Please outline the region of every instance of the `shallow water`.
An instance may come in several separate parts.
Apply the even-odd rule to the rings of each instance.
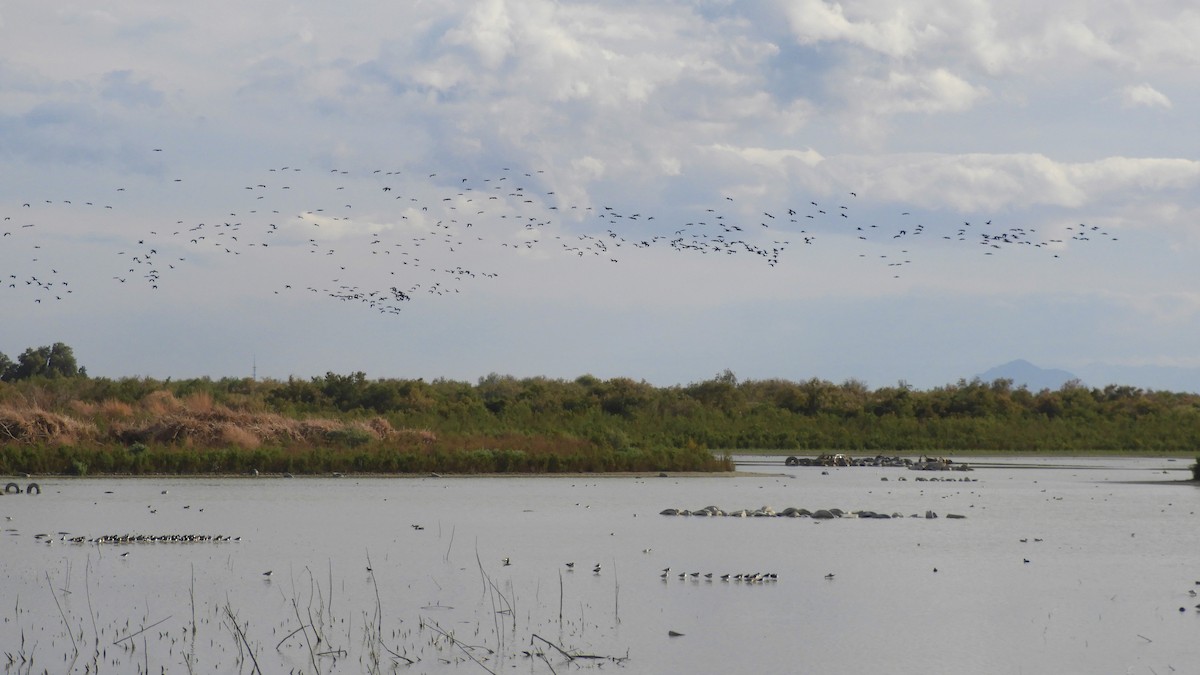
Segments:
[[[0,515],[9,518],[1,544],[0,650],[16,659],[6,672],[112,671],[253,672],[250,651],[263,672],[368,673],[377,661],[381,672],[565,672],[582,668],[638,672],[1003,673],[1194,672],[1200,660],[1200,596],[1200,536],[1196,526],[1200,492],[1195,486],[1131,482],[1184,480],[1188,461],[1067,458],[1022,460],[1019,469],[1003,459],[969,473],[921,473],[895,468],[784,468],[781,458],[739,458],[742,467],[762,475],[710,478],[335,478],[42,480],[43,495],[0,497]],[[660,516],[665,507],[698,509],[711,504],[727,509],[793,506],[922,515],[929,509],[944,517],[891,519],[721,518]],[[228,535],[240,542],[72,544],[62,538],[124,533]],[[777,582],[719,581],[720,574],[776,573]],[[603,657],[572,662],[534,634],[568,651]],[[916,477],[972,480],[918,483]]]

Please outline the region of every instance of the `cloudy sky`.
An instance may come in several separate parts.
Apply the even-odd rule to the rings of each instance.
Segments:
[[[704,380],[728,368],[743,379],[860,379],[871,386],[948,384],[1013,359],[1082,372],[1097,365],[1139,367],[1133,385],[1168,388],[1147,373],[1200,367],[1200,86],[1200,10],[1179,0],[1140,3],[910,0],[711,2],[570,2],[526,1],[173,3],[115,0],[105,3],[0,2],[0,326],[0,351],[14,356],[26,347],[65,341],[93,375],[146,376],[306,376],[362,370],[371,377],[624,376],[666,386]]]

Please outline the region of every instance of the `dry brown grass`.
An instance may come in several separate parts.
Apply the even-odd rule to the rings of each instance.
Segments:
[[[108,399],[99,404],[97,413],[110,420],[131,418],[134,414],[133,406],[127,403],[114,399]]]
[[[359,427],[372,434],[378,439],[387,439],[397,432],[392,426],[389,421],[383,418],[377,417],[361,423]]]
[[[216,403],[208,393],[191,394],[181,400],[166,390],[150,393],[135,406],[113,399],[97,403],[71,401],[62,407],[67,413],[52,413],[25,400],[0,403],[0,443],[11,442],[74,445],[91,442],[141,443],[196,448],[236,447],[246,449],[258,448],[265,444],[289,447],[308,447],[340,442],[338,438],[374,442],[392,442],[407,446],[431,447],[438,438],[428,430],[396,429],[383,417],[350,422],[324,418],[296,419],[273,413],[235,409]]]
[[[395,431],[389,438],[399,440],[413,441],[418,444],[426,448],[432,447],[438,440],[436,433],[431,430],[425,429],[403,429]]]
[[[98,422],[128,419],[134,415],[134,408],[130,404],[114,399],[108,399],[99,403],[92,403],[73,399],[67,406],[72,416],[84,419],[90,419]]]
[[[93,424],[60,414],[48,412],[40,408],[19,408],[11,406],[2,406],[0,410],[0,442],[63,444],[74,444],[94,439],[96,435],[96,428]]]
[[[151,416],[161,416],[176,412],[182,408],[182,404],[168,391],[163,390],[150,393],[141,400],[140,405],[142,411]]]
[[[93,417],[96,413],[99,407],[97,404],[87,402],[78,400],[72,400],[68,406],[69,410],[75,415],[81,417]]]
[[[261,446],[261,441],[257,435],[250,430],[230,424],[220,428],[220,439],[226,445],[238,447],[244,449],[253,449]]]
[[[352,425],[370,434],[377,440],[386,441],[390,440],[415,442],[422,445],[431,445],[437,441],[437,437],[435,433],[429,430],[407,429],[395,429],[385,417],[375,417]]]
[[[195,413],[206,413],[214,410],[214,402],[211,396],[208,392],[197,392],[187,396],[182,405],[188,410]]]
[[[207,410],[184,408],[136,422],[113,424],[113,435],[123,443],[136,442],[193,446],[222,446],[233,445],[245,448],[253,448],[265,443],[280,445],[309,445],[324,443],[331,433],[353,429],[365,432],[373,441],[394,440],[416,440],[427,444],[436,439],[430,432],[413,430],[395,430],[383,417],[360,422],[345,422],[329,419],[293,419],[274,413],[256,413],[232,410],[220,405],[213,405]]]

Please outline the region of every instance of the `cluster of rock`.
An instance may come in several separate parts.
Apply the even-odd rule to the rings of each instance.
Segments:
[[[923,456],[916,460],[897,456],[852,457],[845,454],[831,454],[827,453],[814,458],[790,456],[785,459],[785,465],[790,466],[856,467],[904,467],[912,470],[929,471],[972,471],[973,469],[967,464],[940,457],[927,457]]]
[[[790,456],[785,459],[785,464],[789,466],[862,466],[885,467],[908,467],[914,463],[912,459],[896,456],[890,457],[879,455],[872,457],[866,457],[854,458],[849,455],[825,453],[813,458]]]
[[[896,513],[887,514],[868,510],[862,510],[847,512],[837,508],[810,510],[803,508],[790,507],[777,511],[767,505],[756,509],[742,509],[727,511],[715,506],[707,506],[701,509],[694,510],[671,508],[664,509],[660,514],[669,516],[728,517],[776,517],[807,518],[819,520],[826,520],[842,518],[868,518],[881,519],[904,518],[904,514]],[[906,517],[933,519],[938,518],[938,514],[931,510],[927,510],[924,515],[912,514]],[[946,518],[961,519],[966,516],[955,514],[947,514]]]
[[[919,461],[911,462],[907,467],[912,470],[927,471],[972,471],[973,469],[967,463],[956,463],[952,460],[939,457],[937,458],[929,458],[923,457]]]
[[[914,482],[978,482],[978,479],[974,479],[967,477],[955,478],[951,477],[943,478],[934,477],[928,478],[918,476],[914,478]],[[900,483],[909,480],[903,476],[902,476],[897,479]],[[882,482],[886,482],[889,480],[887,476],[879,478]]]

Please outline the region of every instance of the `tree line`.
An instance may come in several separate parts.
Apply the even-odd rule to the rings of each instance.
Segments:
[[[581,440],[612,449],[701,447],[717,450],[845,451],[874,453],[973,450],[1005,452],[1105,451],[1190,453],[1200,446],[1200,395],[1115,385],[1092,389],[1074,380],[1057,389],[1030,390],[1004,378],[985,383],[977,378],[920,391],[904,383],[873,389],[854,379],[839,383],[814,378],[802,381],[775,379],[741,381],[728,370],[702,382],[662,387],[629,378],[602,379],[587,374],[571,380],[491,374],[473,383],[446,379],[370,379],[362,372],[283,380],[215,379],[90,378],[80,367],[71,377],[49,367],[56,355],[62,365],[70,351],[58,345],[16,363],[48,364],[34,376],[5,377],[0,386],[0,405],[7,399],[35,400],[46,409],[65,409],[74,401],[135,403],[154,392],[165,390],[179,397],[203,392],[219,404],[296,416],[384,417],[398,428],[429,429],[443,438],[456,436],[509,437],[529,436]]]

